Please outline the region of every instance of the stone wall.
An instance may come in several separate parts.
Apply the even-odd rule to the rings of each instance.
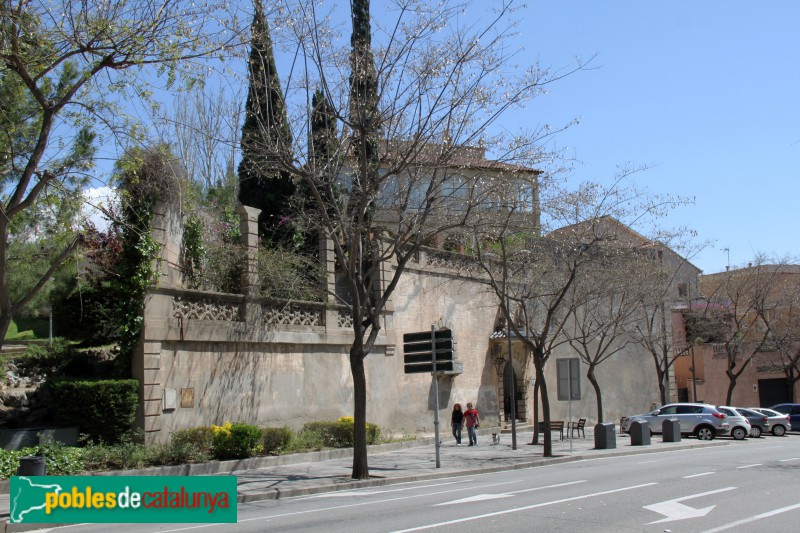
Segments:
[[[345,309],[332,305],[269,301],[252,296],[245,279],[242,295],[228,295],[180,289],[180,217],[163,208],[153,221],[160,239],[168,240],[161,265],[163,282],[146,298],[142,343],[134,361],[133,375],[141,381],[142,402],[137,419],[149,442],[163,442],[177,429],[235,421],[298,428],[308,421],[331,420],[353,413],[352,385],[348,356],[353,334]],[[490,338],[499,323],[496,297],[481,278],[478,268],[464,255],[427,249],[409,265],[385,311],[383,328],[371,354],[366,358],[368,420],[395,434],[433,434],[435,401],[431,374],[403,373],[402,333],[429,330],[432,325],[453,330],[456,341],[456,358],[462,371],[439,376],[440,430],[448,435],[449,416],[453,403],[475,403],[486,426],[499,424],[502,416],[498,393],[502,388],[502,368],[497,365]],[[630,348],[599,367],[597,376],[603,386],[606,421],[644,411],[659,395],[649,354]],[[532,414],[531,365],[522,344],[515,348],[515,366],[520,386],[518,408],[523,417]],[[596,422],[594,391],[584,376],[582,401],[572,403],[573,418],[584,417]],[[567,402],[556,402],[555,363],[546,367],[554,419],[567,418]],[[241,209],[242,230],[249,247],[254,245],[255,221],[253,210]],[[324,242],[320,253],[332,273],[333,263],[329,245]],[[552,357],[575,356],[565,349]],[[336,283],[331,273],[328,284]]]

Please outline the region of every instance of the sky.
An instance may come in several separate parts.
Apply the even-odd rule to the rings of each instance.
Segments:
[[[521,14],[519,38],[524,48],[519,62],[534,62],[559,68],[596,55],[589,68],[556,83],[514,118],[530,125],[545,123],[557,126],[579,117],[579,124],[558,135],[557,144],[580,162],[573,170],[571,179],[610,183],[619,165],[647,166],[647,170],[636,175],[635,182],[656,193],[672,193],[694,198],[694,204],[676,209],[661,224],[668,227],[689,227],[696,231],[695,241],[711,243],[690,260],[707,274],[722,271],[728,266],[746,265],[759,252],[773,257],[800,256],[800,210],[797,205],[800,194],[800,32],[800,2],[787,0],[763,2],[727,1],[662,2],[595,0],[532,0]]]
[[[511,131],[547,123],[556,128],[579,118],[579,123],[556,136],[554,143],[576,162],[569,177],[571,182],[596,181],[610,185],[621,166],[643,166],[647,169],[632,177],[636,184],[658,194],[674,194],[693,199],[693,203],[676,209],[658,223],[667,229],[685,227],[695,231],[694,243],[707,245],[689,259],[706,273],[722,272],[727,266],[744,266],[760,252],[775,259],[789,257],[800,264],[800,209],[795,205],[800,197],[800,41],[800,1],[774,0],[759,3],[736,0],[659,2],[636,0],[531,0],[520,12],[515,42],[523,49],[515,59],[522,67],[538,62],[554,69],[569,69],[577,58],[591,61],[588,68],[548,86],[548,93],[532,101],[524,111],[504,114],[501,126]],[[347,2],[330,3],[334,14],[347,14]],[[384,0],[373,0],[373,18],[382,16],[379,6]],[[349,35],[349,21],[343,17],[345,37]]]

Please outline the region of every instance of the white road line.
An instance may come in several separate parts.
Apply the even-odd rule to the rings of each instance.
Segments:
[[[643,484],[604,491],[552,501],[489,513],[461,518],[453,520],[425,525],[407,529],[395,531],[391,533],[407,533],[471,521],[523,511],[553,505],[574,501],[615,493],[656,485],[656,482]]]
[[[760,466],[762,466],[762,464],[758,463],[759,464],[755,464],[740,466],[736,468],[738,469],[743,469],[755,467]]]
[[[653,463],[660,462],[663,460],[653,460],[649,461],[645,461],[639,462],[637,464],[641,465],[644,464],[648,464]]]
[[[428,492],[423,494],[413,495],[362,502],[313,509],[279,514],[267,515],[251,518],[238,520],[237,524],[257,520],[268,520],[290,516],[308,514],[368,505],[418,498],[434,495],[465,491],[475,491],[476,487],[472,486],[449,490],[434,492]],[[519,482],[519,480],[483,485],[481,487],[488,487],[504,485]],[[159,533],[171,533],[171,531],[183,531],[177,530],[164,531]],[[188,530],[193,528],[184,528]]]
[[[447,485],[459,484],[467,482],[475,482],[474,478],[467,480],[463,480],[425,485],[409,486],[395,489],[379,490],[387,486],[378,486],[371,488],[366,488],[332,492],[306,496],[294,498],[295,501],[301,501],[311,499],[319,499],[344,496],[354,496],[380,494],[394,492],[399,492],[424,488],[439,487]],[[514,481],[505,483],[513,483]]]
[[[784,462],[800,460],[800,458],[789,458],[787,459],[783,459],[778,462]]]
[[[706,531],[702,533],[715,533],[729,529],[766,518],[797,509],[800,509],[800,504],[793,505],[781,508],[744,519],[717,527]]]
[[[684,476],[683,479],[687,479],[704,476],[713,474],[716,472],[712,471],[711,472],[707,472]]]
[[[580,480],[576,481],[568,482],[546,486],[537,487],[502,493],[486,494],[481,494],[458,500],[450,501],[434,505],[435,506],[444,506],[464,503],[489,500],[494,499],[510,497],[516,494],[534,491],[537,491],[554,488],[558,488],[587,482],[587,480]]]

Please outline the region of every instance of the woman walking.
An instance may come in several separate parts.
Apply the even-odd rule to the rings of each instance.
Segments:
[[[459,403],[455,403],[453,409],[451,417],[451,421],[452,433],[456,441],[456,445],[459,446],[461,445],[461,435],[463,426],[464,414],[462,411],[461,405]]]

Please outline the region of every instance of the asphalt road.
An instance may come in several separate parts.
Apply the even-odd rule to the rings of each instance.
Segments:
[[[745,440],[720,447],[602,458],[507,472],[436,480],[278,500],[239,504],[238,524],[94,525],[74,525],[55,529],[61,531],[133,533],[146,532],[340,532],[353,533],[430,531],[445,532],[503,532],[646,531],[650,532],[753,531],[757,528],[773,532],[800,532],[800,435]]]

